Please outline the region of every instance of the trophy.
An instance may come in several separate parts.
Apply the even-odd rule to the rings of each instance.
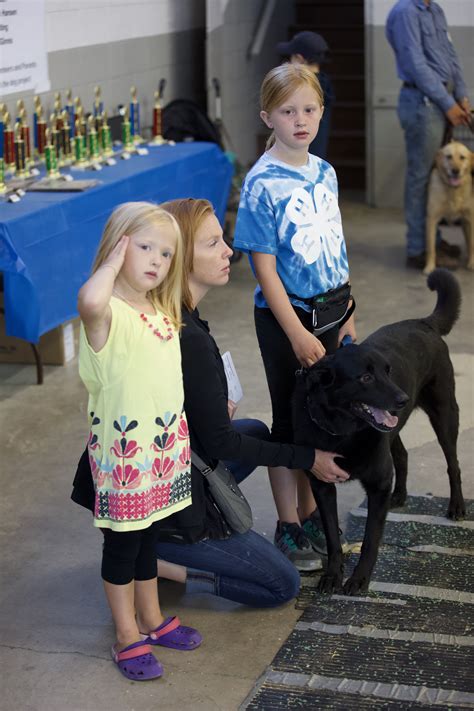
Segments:
[[[69,164],[72,162],[73,158],[71,140],[71,129],[69,123],[69,113],[66,108],[64,109],[61,116],[62,121],[61,136],[61,143],[63,155],[63,164]]]
[[[21,113],[23,111],[27,112],[26,111],[23,99],[19,99],[16,104],[16,121],[18,121]]]
[[[85,167],[87,165],[86,158],[86,139],[83,130],[82,122],[80,117],[77,117],[75,123],[74,151],[75,157],[75,166],[81,168]]]
[[[100,152],[97,133],[95,125],[95,120],[94,116],[89,116],[87,120],[88,138],[88,150],[90,161],[93,163],[97,163],[100,158]]]
[[[22,125],[20,120],[15,123],[14,136],[15,167],[16,176],[23,179],[26,175],[26,157],[25,142],[22,136]]]
[[[4,115],[6,111],[6,106],[4,103],[0,103],[0,157],[3,161],[4,155]]]
[[[72,96],[72,91],[70,88],[66,93],[66,102],[65,109],[68,113],[68,121],[70,129],[70,139],[72,140],[74,137],[75,115],[74,104]]]
[[[131,133],[132,139],[134,143],[139,143],[143,141],[140,135],[140,106],[137,97],[137,90],[135,86],[132,86],[130,90],[131,95],[130,108],[130,115]]]
[[[50,116],[50,128],[48,133],[47,131],[47,145],[49,145],[53,148],[55,155],[55,167],[57,171],[58,165],[62,165],[62,152],[61,133],[58,129],[58,119],[57,115],[54,111]],[[47,164],[47,157],[46,162]]]
[[[3,132],[4,140],[4,155],[5,171],[14,171],[15,167],[14,133],[14,131],[10,125],[10,115],[8,111],[6,111],[3,116],[4,120],[4,128]]]
[[[44,160],[45,153],[46,139],[46,133],[47,125],[46,121],[43,117],[43,110],[40,103],[39,103],[36,109],[35,115],[36,121],[36,145],[38,157],[40,161]]]
[[[60,100],[56,99],[54,103],[55,128],[59,131],[61,131],[62,127],[62,109]]]
[[[5,171],[4,148],[4,114],[6,110],[6,106],[2,103],[0,106],[0,194],[6,193],[6,188],[4,180],[5,178]]]
[[[0,157],[0,194],[2,194],[6,192],[6,186],[4,180],[5,175],[4,166],[4,159],[2,154]]]
[[[26,165],[29,169],[33,163],[33,159],[31,151],[30,133],[30,129],[27,122],[26,109],[22,108],[19,113],[19,124],[20,122],[22,140],[24,141],[25,154],[26,160]]]
[[[78,125],[79,120],[79,125],[81,129],[81,133],[85,138],[86,134],[86,124],[84,116],[84,113],[80,97],[74,97],[74,118],[75,116],[74,125],[74,135],[76,135],[76,128]]]
[[[58,170],[57,155],[56,148],[51,142],[51,133],[50,129],[46,129],[45,138],[45,161],[47,173],[48,178],[57,178],[61,175]]]
[[[128,118],[128,109],[125,107],[123,114],[122,127],[122,140],[123,146],[125,151],[129,151],[134,149],[134,145],[131,133],[131,127],[130,122]]]
[[[95,86],[94,91],[93,115],[97,120],[101,116],[104,110],[104,105],[101,96],[101,90],[100,86]]]
[[[153,138],[151,142],[152,145],[161,145],[166,142],[162,135],[162,113],[161,104],[164,93],[164,89],[166,84],[166,79],[162,78],[159,83],[158,91],[155,92],[154,97],[155,100],[153,112]]]
[[[33,124],[33,151],[35,155],[39,154],[38,145],[38,124],[39,116],[42,112],[41,99],[37,94],[34,98]]]
[[[99,142],[101,146],[104,157],[109,157],[113,155],[111,131],[107,118],[107,113],[105,110],[102,115],[101,120],[99,134]]]

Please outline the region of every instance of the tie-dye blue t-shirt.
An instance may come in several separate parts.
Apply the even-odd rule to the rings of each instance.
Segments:
[[[277,160],[265,152],[248,173],[242,189],[233,244],[235,248],[248,254],[253,269],[251,251],[275,255],[278,274],[288,294],[309,298],[347,283],[349,275],[347,255],[337,198],[338,192],[337,179],[333,166],[310,153],[306,166],[295,167]],[[255,291],[255,302],[258,307],[268,307],[259,284]],[[309,306],[293,297],[289,298],[293,304],[309,310]]]

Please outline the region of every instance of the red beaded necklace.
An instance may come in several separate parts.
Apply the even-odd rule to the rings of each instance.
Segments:
[[[146,314],[143,312],[138,312],[141,319],[148,327],[150,329],[152,329],[152,333],[162,341],[168,341],[172,339],[174,335],[174,331],[171,325],[170,321],[167,317],[163,315],[163,320],[165,324],[167,331],[167,335],[162,334],[160,330],[153,325],[148,319]],[[113,293],[130,306],[133,310],[137,312],[136,307],[124,297],[124,296],[114,289]]]

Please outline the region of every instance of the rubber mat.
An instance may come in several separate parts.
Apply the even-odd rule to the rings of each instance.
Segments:
[[[438,525],[413,521],[395,521],[388,519],[385,525],[383,540],[385,544],[406,547],[425,545],[438,546],[450,548],[456,548],[474,553],[474,530],[460,527]],[[365,530],[366,518],[352,516],[345,535],[350,542],[362,542]]]
[[[304,611],[295,628],[241,708],[256,711],[276,711],[280,709],[342,710],[401,709],[474,709],[474,555],[469,555],[468,545],[472,528],[442,526],[423,517],[423,521],[395,520],[388,523],[369,591],[356,597],[322,595],[317,590],[318,577],[313,574],[302,577],[302,587],[297,606]],[[399,513],[425,517],[443,517],[448,503],[446,499],[427,497],[409,497],[407,504]],[[349,540],[361,540],[366,519],[358,515],[351,515],[347,533]],[[353,553],[345,559],[345,573],[349,576],[359,557]],[[470,501],[467,506],[469,520],[473,520],[474,502]]]
[[[474,652],[462,646],[434,644],[426,642],[412,643],[404,640],[376,639],[349,634],[333,634],[300,629],[293,631],[285,644],[273,660],[272,669],[282,672],[301,672],[339,678],[349,676],[353,679],[390,684],[396,683],[414,686],[427,686],[450,690],[454,686],[459,691],[473,691]]]
[[[425,496],[417,496],[409,495],[404,506],[393,510],[393,511],[408,514],[419,514],[445,517],[448,506],[448,499],[439,497]],[[474,500],[472,501],[466,501],[466,515],[464,520],[474,521]],[[362,505],[366,508],[366,502]]]
[[[251,711],[281,711],[289,709],[305,709],[305,711],[313,711],[317,709],[324,709],[324,711],[408,711],[451,711],[472,708],[471,706],[466,706],[447,704],[430,704],[390,700],[383,700],[379,697],[366,697],[354,694],[339,693],[335,694],[329,691],[305,689],[276,684],[268,682],[245,708]]]
[[[385,545],[380,549],[372,580],[386,582],[393,582],[412,585],[430,586],[469,592],[474,592],[474,556],[456,556],[415,552],[401,548],[391,547]],[[352,554],[346,558],[345,575],[349,577],[359,558],[359,554]]]
[[[325,599],[319,594],[316,610],[311,604],[305,610],[299,622],[310,622],[316,620],[323,624],[334,625],[351,625],[361,627],[373,627],[394,630],[409,631],[448,635],[474,635],[474,627],[472,617],[472,605],[425,599],[366,599],[360,598],[355,602],[353,598],[342,596],[338,599],[334,596]]]

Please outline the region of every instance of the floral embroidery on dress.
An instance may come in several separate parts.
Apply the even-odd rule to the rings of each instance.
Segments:
[[[113,427],[120,435],[110,448],[111,460],[107,455],[103,460],[100,453],[101,447],[97,435],[92,433],[92,427],[101,423],[91,412],[91,431],[88,444],[90,463],[96,491],[95,518],[100,519],[109,519],[117,521],[138,520],[146,519],[157,511],[165,509],[191,497],[190,457],[189,431],[184,412],[181,412],[179,422],[177,414],[167,412],[161,417],[156,417],[155,421],[158,431],[148,449],[156,454],[146,455],[140,460],[137,456],[145,450],[135,439],[129,439],[129,433],[139,427],[139,421],[135,419],[128,420],[126,416],[121,416],[113,421]],[[145,490],[131,491],[146,486]],[[176,432],[170,429],[175,425]]]

